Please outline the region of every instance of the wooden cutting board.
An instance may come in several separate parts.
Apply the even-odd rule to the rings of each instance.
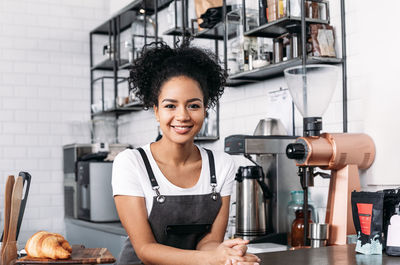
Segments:
[[[70,259],[60,260],[49,259],[41,258],[35,258],[27,256],[21,258],[16,260],[15,264],[96,264],[113,263],[116,261],[112,254],[105,248],[85,248],[82,246],[76,245],[72,245],[72,251]]]

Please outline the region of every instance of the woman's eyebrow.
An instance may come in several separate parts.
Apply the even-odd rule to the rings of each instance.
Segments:
[[[167,99],[163,99],[162,102],[162,103],[165,102],[171,102],[175,103],[179,101],[178,100],[166,98]],[[187,102],[202,101],[200,98],[193,98],[188,100],[187,101]]]
[[[187,100],[187,102],[201,101],[203,101],[199,98],[194,98]]]
[[[162,103],[165,102],[171,102],[175,103],[179,101],[172,99],[165,98],[167,99],[163,99],[162,102]]]

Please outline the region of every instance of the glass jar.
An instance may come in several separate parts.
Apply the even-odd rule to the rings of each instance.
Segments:
[[[291,199],[288,204],[287,209],[287,222],[288,240],[288,244],[291,245],[291,234],[292,224],[296,217],[296,211],[299,210],[303,210],[303,196],[304,192],[302,191],[290,191]],[[312,200],[310,200],[310,195],[309,197],[308,204],[308,208],[310,212],[311,219],[314,223],[315,222],[317,221],[317,215]]]
[[[291,231],[291,246],[294,247],[305,246],[304,237],[304,213],[302,209],[299,209],[295,211],[296,219],[292,222]],[[311,219],[311,210],[308,210],[308,224],[313,223]]]

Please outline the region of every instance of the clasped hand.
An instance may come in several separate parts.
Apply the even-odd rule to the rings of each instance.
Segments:
[[[247,246],[246,246],[249,242],[248,240],[244,240],[239,238],[236,239],[226,240],[219,245],[216,250],[217,261],[221,261],[216,264],[233,265],[258,265],[261,260],[257,256],[253,254],[247,253]],[[223,263],[220,262],[223,261]]]

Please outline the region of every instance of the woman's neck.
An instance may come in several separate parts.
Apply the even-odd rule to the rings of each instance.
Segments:
[[[188,142],[183,144],[179,144],[171,142],[164,138],[163,138],[157,142],[151,144],[150,149],[156,161],[160,163],[178,166],[182,166],[188,163],[193,162],[199,160],[200,154],[197,148],[193,142]]]

